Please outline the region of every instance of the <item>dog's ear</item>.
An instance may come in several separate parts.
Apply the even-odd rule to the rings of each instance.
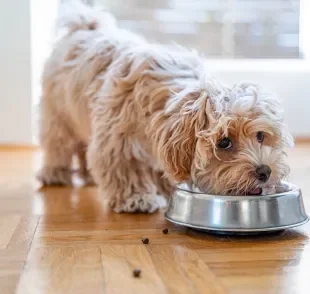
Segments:
[[[178,182],[185,181],[190,177],[191,166],[195,150],[196,140],[194,126],[193,127],[192,119],[189,114],[183,115],[176,115],[176,114],[169,117],[164,124],[159,139],[158,137],[157,148],[158,155],[164,165],[164,170]]]
[[[208,122],[207,115],[207,96],[199,92],[195,92],[187,95],[186,99],[182,100],[179,105],[175,105],[172,109],[167,110],[158,115],[153,121],[154,123],[153,127],[155,139],[155,150],[163,165],[166,173],[178,182],[186,181],[190,178],[192,161],[195,155],[195,152],[197,140],[197,134],[202,130],[207,127]]]

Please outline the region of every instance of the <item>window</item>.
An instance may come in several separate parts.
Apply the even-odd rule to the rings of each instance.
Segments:
[[[173,41],[188,48],[195,48],[206,56],[222,58],[303,58],[304,54],[300,49],[300,5],[303,0],[193,0],[125,0],[92,0],[96,4],[102,5],[114,14],[119,21],[120,26],[146,36],[149,40],[161,43],[169,43]],[[304,0],[305,3],[310,1]]]

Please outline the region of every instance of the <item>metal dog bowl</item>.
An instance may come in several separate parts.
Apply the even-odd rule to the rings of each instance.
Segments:
[[[276,194],[261,196],[232,196],[212,195],[199,192],[193,192],[184,184],[179,186],[170,200],[166,216],[167,220],[177,224],[200,230],[223,234],[253,234],[277,231],[301,225],[305,223],[309,220],[304,207],[301,190],[297,186],[284,182],[280,186],[276,188]]]

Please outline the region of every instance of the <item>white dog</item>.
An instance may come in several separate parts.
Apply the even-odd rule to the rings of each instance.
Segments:
[[[203,61],[196,54],[183,49],[151,44],[139,37],[118,28],[110,15],[80,4],[66,8],[66,13],[60,17],[61,27],[67,31],[58,40],[45,66],[43,77],[43,95],[40,108],[40,144],[44,155],[43,166],[37,176],[45,184],[71,184],[71,163],[73,154],[80,158],[80,175],[90,181],[89,171],[99,187],[100,192],[109,202],[116,212],[152,212],[160,207],[159,195],[169,196],[177,182],[188,182],[209,193],[231,195],[260,194],[264,188],[274,187],[290,171],[284,160],[285,155],[284,148],[292,143],[292,137],[286,132],[277,100],[256,84],[241,82],[231,88],[207,76]]]

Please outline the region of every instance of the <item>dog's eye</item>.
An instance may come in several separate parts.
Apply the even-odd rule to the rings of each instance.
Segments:
[[[262,132],[258,132],[256,136],[258,142],[261,143],[264,141],[264,133]]]
[[[224,137],[226,138],[221,139],[218,143],[218,145],[217,143],[218,148],[223,149],[230,149],[232,146],[232,142],[230,138]]]

